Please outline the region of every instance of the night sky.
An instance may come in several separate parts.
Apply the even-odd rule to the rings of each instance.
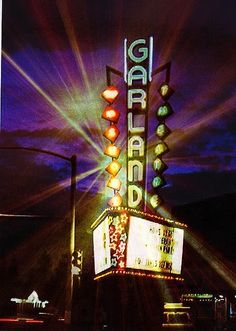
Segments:
[[[159,192],[170,206],[184,204],[235,191],[236,175],[235,126],[235,45],[236,34],[235,13],[236,5],[234,0],[223,1],[219,0],[198,1],[170,0],[89,1],[79,0],[64,1],[48,0],[3,0],[2,43],[2,104],[0,145],[5,146],[33,147],[56,152],[68,157],[76,153],[78,161],[77,189],[81,193],[79,203],[85,203],[88,195],[101,193],[98,204],[105,208],[108,197],[113,195],[105,186],[108,176],[103,170],[110,160],[102,153],[108,141],[101,135],[107,126],[101,115],[106,103],[99,95],[106,87],[106,64],[123,72],[123,42],[126,37],[130,40],[150,36],[154,37],[154,69],[170,61],[172,65],[170,82],[175,91],[170,100],[174,113],[166,122],[172,132],[166,140],[171,151],[163,157],[169,169],[164,173],[167,185]],[[68,204],[65,191],[69,186],[70,166],[67,162],[57,158],[29,152],[0,151],[1,180],[0,197],[1,213],[20,213],[30,206],[35,214],[41,214],[43,201],[49,206],[51,197],[56,205]],[[117,145],[123,146],[122,160],[125,167],[125,86],[123,80],[115,78],[115,82],[121,91],[118,104],[122,113],[119,125],[121,133]],[[157,90],[162,78],[161,74],[152,88],[149,121],[155,123],[155,110],[160,101]],[[156,138],[150,133],[148,143],[153,146]],[[94,208],[94,218],[100,213]],[[126,191],[124,183],[122,194]],[[62,199],[55,202],[55,197]]]
[[[39,291],[40,296],[47,299],[49,294],[63,301],[63,295],[56,285],[51,289],[51,284],[57,284],[56,278],[64,283],[63,273],[70,264],[62,259],[68,256],[69,230],[68,213],[70,206],[70,192],[71,164],[63,158],[22,150],[2,149],[7,147],[32,148],[46,150],[69,158],[73,155],[77,155],[76,219],[78,223],[75,249],[82,249],[84,253],[84,271],[93,274],[92,237],[91,225],[106,207],[114,191],[106,187],[109,176],[105,169],[111,159],[102,153],[108,142],[102,135],[109,123],[100,117],[107,103],[100,97],[106,86],[106,64],[122,72],[124,68],[123,45],[124,39],[132,40],[154,36],[153,70],[171,61],[170,85],[176,91],[169,100],[174,112],[165,122],[172,132],[165,140],[170,150],[162,157],[168,168],[164,173],[166,184],[159,192],[169,210],[190,226],[186,236],[183,263],[185,275],[189,265],[194,267],[190,276],[197,279],[204,275],[202,284],[213,283],[216,288],[215,278],[206,272],[212,269],[226,280],[232,275],[229,284],[236,288],[232,266],[229,273],[224,263],[235,260],[235,234],[233,203],[236,191],[236,87],[235,80],[236,74],[235,51],[236,47],[235,0],[119,0],[3,0],[2,19],[2,57],[0,159],[0,268],[5,276],[0,295],[5,294],[8,300],[8,286],[14,296],[28,296],[31,288]],[[123,166],[119,176],[123,181],[121,195],[126,195],[126,87],[122,78],[112,75],[112,83],[118,87],[120,94],[115,103],[121,114],[118,124],[121,133],[115,144],[123,149],[119,159]],[[148,145],[150,154],[157,141],[154,131],[157,125],[156,110],[162,101],[157,91],[165,76],[159,73],[152,82],[150,90]],[[149,187],[154,175],[150,160],[148,170]],[[199,253],[200,261],[207,260],[206,267],[194,257]],[[217,251],[223,253],[225,258],[218,258]],[[19,275],[12,275],[12,265]],[[220,273],[217,262],[222,261]],[[165,216],[165,208],[159,211]]]

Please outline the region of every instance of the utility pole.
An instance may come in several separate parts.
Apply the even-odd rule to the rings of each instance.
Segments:
[[[55,152],[36,148],[32,147],[5,146],[0,146],[0,150],[21,150],[31,152],[46,154],[62,159],[66,161],[70,162],[71,170],[70,193],[70,208],[68,220],[66,230],[69,231],[69,242],[67,272],[66,287],[65,310],[65,323],[71,326],[72,316],[72,309],[74,312],[73,305],[73,295],[74,289],[73,291],[74,285],[77,289],[77,282],[73,279],[74,277],[72,273],[72,255],[75,250],[77,246],[76,237],[76,230],[77,226],[76,217],[76,185],[77,163],[77,159],[76,155],[72,155],[71,158],[62,155]]]
[[[0,54],[2,54],[2,0],[0,0]],[[1,102],[0,103],[0,133],[2,130],[2,106]],[[0,84],[1,82],[1,64],[0,66]],[[1,88],[0,89],[0,101],[1,101]]]

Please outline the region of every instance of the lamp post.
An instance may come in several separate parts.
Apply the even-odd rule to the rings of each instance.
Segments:
[[[65,306],[65,324],[71,324],[71,319],[73,292],[74,285],[71,264],[71,259],[73,252],[77,249],[76,236],[76,228],[77,228],[75,211],[76,211],[75,205],[76,187],[77,158],[76,155],[73,155],[69,158],[61,154],[46,150],[30,147],[8,146],[0,146],[0,150],[21,150],[38,153],[50,155],[64,160],[70,162],[71,168],[70,196],[70,214],[68,219],[70,231],[70,238],[69,251],[70,263],[68,268],[68,272],[66,288],[67,292],[66,291]]]

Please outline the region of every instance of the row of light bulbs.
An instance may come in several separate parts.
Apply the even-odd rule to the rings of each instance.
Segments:
[[[171,132],[165,123],[166,118],[170,116],[173,112],[171,106],[167,101],[174,92],[167,82],[163,82],[158,90],[158,91],[162,98],[163,102],[158,108],[156,112],[158,123],[156,130],[156,134],[159,139],[155,148],[155,159],[153,162],[153,168],[156,174],[152,181],[152,185],[155,191],[157,191],[166,184],[165,180],[162,176],[162,174],[168,167],[162,159],[163,155],[169,151],[168,147],[164,140]],[[162,203],[162,200],[159,194],[153,194],[150,199],[151,206],[155,209],[158,209]]]
[[[128,275],[137,276],[141,277],[158,279],[167,280],[174,280],[179,282],[183,282],[184,280],[184,278],[180,277],[169,276],[165,275],[155,274],[141,272],[137,271],[131,271],[123,270],[116,269],[118,270],[112,270],[105,273],[97,276],[93,279],[97,280],[110,275]]]
[[[102,118],[106,120],[110,123],[109,127],[103,132],[104,137],[111,142],[105,147],[104,154],[112,158],[111,163],[104,169],[111,175],[107,183],[107,187],[108,187],[114,190],[114,195],[108,202],[109,207],[119,207],[122,203],[122,198],[119,192],[121,188],[122,183],[118,177],[116,177],[122,166],[118,160],[121,150],[121,149],[114,144],[120,133],[120,132],[116,124],[117,124],[120,116],[120,112],[113,106],[113,102],[117,99],[119,93],[118,89],[114,86],[108,86],[104,92],[101,95],[108,103],[104,110],[102,114]]]

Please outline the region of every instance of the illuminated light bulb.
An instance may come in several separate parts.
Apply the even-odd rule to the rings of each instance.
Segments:
[[[116,142],[115,141],[119,135],[120,133],[119,129],[115,126],[117,125],[112,125],[108,127],[103,134],[106,138],[112,142]]]
[[[161,120],[166,118],[172,114],[173,112],[172,108],[171,107],[168,103],[164,103],[166,104],[161,105],[157,110],[156,114],[158,119]]]
[[[164,124],[160,124],[157,126],[156,133],[159,138],[166,138],[170,133],[171,132],[169,128]]]
[[[152,185],[154,188],[161,187],[165,185],[165,182],[163,178],[159,176],[156,176],[152,181]]]
[[[107,106],[104,110],[102,114],[102,118],[103,118],[109,121],[116,123],[118,122],[120,116],[120,112],[113,107],[111,106]]]
[[[121,150],[121,149],[114,145],[111,144],[107,146],[104,151],[104,154],[113,158],[117,158],[116,159],[119,157]]]
[[[169,88],[167,84],[165,84],[161,86],[160,91],[161,95],[164,96],[168,93],[168,90]]]
[[[108,205],[112,207],[119,207],[122,203],[122,199],[121,195],[117,192],[108,202]]]
[[[168,85],[169,84],[165,82],[161,84],[159,89],[158,90],[158,91],[164,100],[168,99],[174,92],[174,90]]]
[[[168,147],[167,146],[164,142],[159,142],[155,148],[155,154],[158,155],[156,156],[161,155],[169,151]]]
[[[167,169],[167,165],[159,158],[156,158],[153,162],[153,169],[156,171],[162,172]]]
[[[118,89],[114,86],[109,86],[101,95],[106,101],[110,103],[114,102],[114,101],[117,97],[119,93]]]
[[[119,171],[120,170],[122,166],[121,165],[117,160],[113,160],[105,169],[107,172],[114,176],[116,176]]]
[[[155,195],[153,195],[150,199],[151,206],[155,209],[161,205],[162,201],[160,197],[161,196]]]
[[[111,188],[118,191],[120,190],[122,182],[117,178],[115,177],[111,177],[108,182],[107,185],[107,187]]]

